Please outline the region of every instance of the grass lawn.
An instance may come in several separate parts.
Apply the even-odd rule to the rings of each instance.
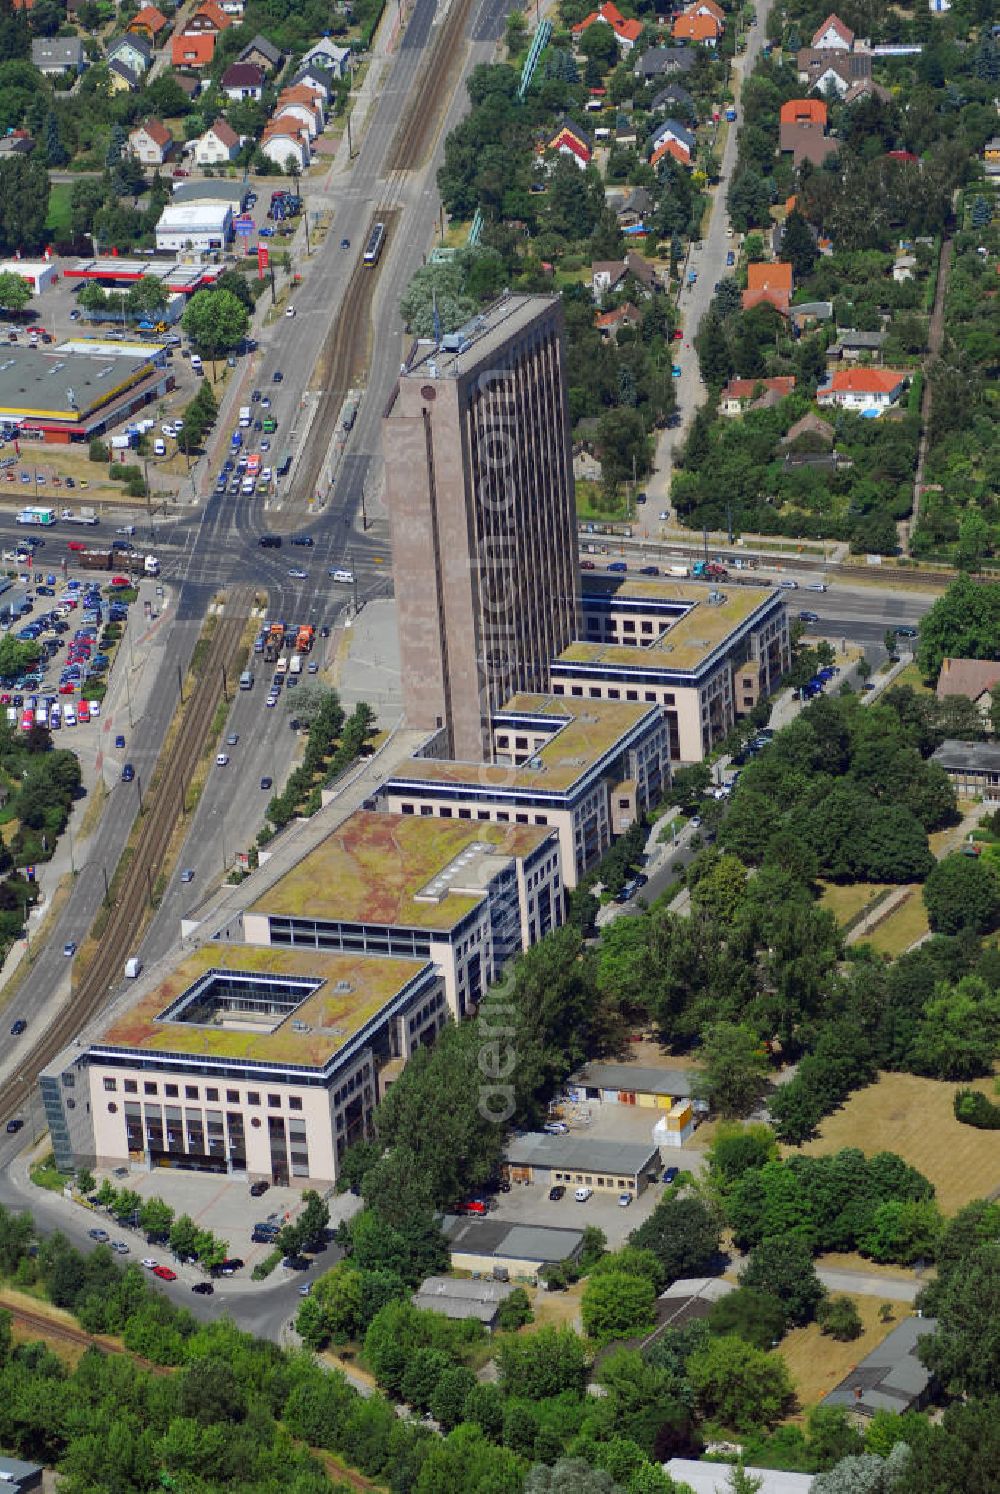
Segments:
[[[897,676],[894,682],[894,688],[908,686],[913,689],[915,693],[929,695],[934,693],[928,686],[924,684],[919,670],[915,662],[910,662]]]
[[[920,886],[914,888],[908,897],[881,923],[860,941],[872,945],[878,952],[894,957],[904,952],[929,932],[929,924]]]
[[[952,1107],[956,1084],[904,1074],[883,1074],[876,1083],[853,1094],[840,1110],[822,1120],[819,1137],[796,1150],[809,1155],[827,1155],[846,1147],[861,1147],[868,1156],[884,1150],[897,1153],[926,1176],[936,1187],[938,1203],[948,1215],[968,1202],[988,1195],[1000,1182],[996,1133],[962,1125],[954,1117]],[[991,1095],[995,1092],[993,1079],[975,1081],[973,1087]],[[793,1155],[796,1149],[783,1149],[783,1155]]]
[[[623,493],[610,503],[604,498],[599,484],[581,478],[576,484],[576,503],[578,519],[583,522],[608,523],[620,523],[628,521],[627,499]]]
[[[51,186],[45,228],[50,230],[54,239],[68,239],[72,236],[71,209],[72,183],[53,183]]]
[[[535,1318],[534,1322],[523,1329],[522,1333],[529,1334],[542,1326],[560,1327],[568,1325],[581,1332],[580,1307],[584,1283],[578,1283],[563,1292],[551,1292],[539,1290],[529,1293]]]
[[[785,1360],[793,1381],[801,1410],[800,1415],[817,1403],[827,1394],[912,1311],[910,1303],[894,1303],[895,1318],[886,1324],[879,1320],[880,1299],[869,1296],[851,1296],[864,1324],[864,1334],[850,1342],[840,1342],[831,1337],[822,1335],[816,1323],[790,1330],[775,1351]]]
[[[46,1158],[30,1167],[30,1178],[35,1185],[50,1191],[62,1193],[66,1183],[70,1181],[70,1175],[64,1174],[55,1167],[53,1154],[49,1153]]]
[[[824,884],[823,890],[820,900],[822,906],[832,912],[840,925],[846,924],[870,904],[875,897],[884,889],[884,884],[858,883],[845,885],[833,884]]]

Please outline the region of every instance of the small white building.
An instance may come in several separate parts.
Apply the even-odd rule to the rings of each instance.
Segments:
[[[156,228],[156,247],[160,251],[205,253],[223,249],[232,237],[232,206],[224,202],[196,201],[192,202],[168,203],[165,207]]]
[[[263,154],[282,169],[286,169],[289,160],[294,161],[300,171],[305,169],[311,162],[311,151],[308,133],[293,116],[284,114],[268,123],[261,140],[260,147]]]
[[[338,45],[326,36],[318,42],[303,55],[300,66],[305,66],[314,63],[327,68],[338,77],[346,76],[351,56],[351,48]]]
[[[195,142],[194,157],[198,166],[224,165],[233,162],[239,153],[241,139],[227,122],[220,118]]]
[[[33,294],[38,295],[55,281],[57,274],[56,266],[48,261],[30,261],[14,259],[0,262],[0,273],[9,273],[17,275],[28,283]]]
[[[130,152],[141,164],[156,167],[163,165],[174,144],[171,132],[158,119],[148,119],[129,133],[128,144]]]

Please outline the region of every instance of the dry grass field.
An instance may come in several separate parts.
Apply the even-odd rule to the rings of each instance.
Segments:
[[[843,1343],[821,1334],[817,1323],[790,1330],[776,1350],[788,1367],[799,1402],[800,1412],[791,1420],[797,1420],[836,1386],[912,1309],[909,1303],[893,1303],[895,1318],[885,1324],[878,1319],[882,1300],[869,1296],[851,1296],[864,1324],[864,1334],[851,1342]]]
[[[846,1147],[861,1147],[868,1156],[884,1149],[898,1154],[933,1182],[941,1208],[949,1215],[972,1199],[985,1197],[1000,1186],[1000,1149],[996,1133],[962,1125],[954,1119],[952,1104],[957,1085],[904,1074],[883,1074],[877,1083],[855,1093],[841,1109],[823,1120],[818,1138],[800,1148],[806,1154],[825,1155]],[[994,1081],[985,1078],[972,1086],[993,1095]]]
[[[820,899],[821,906],[831,911],[841,926],[846,924],[870,904],[878,894],[884,890],[884,884],[862,883],[841,885],[832,883],[822,884],[823,890]]]

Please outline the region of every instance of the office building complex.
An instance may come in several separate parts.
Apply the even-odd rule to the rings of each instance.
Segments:
[[[643,813],[661,800],[669,781],[669,732],[660,706],[526,694],[512,698],[493,718],[492,762],[488,764],[463,763],[418,754],[387,781],[382,796],[388,808],[401,814],[553,827],[559,834],[563,881],[569,889]]]
[[[405,710],[409,726],[444,731],[450,755],[479,762],[491,754],[493,716],[516,692],[548,690],[550,663],[579,633],[577,590],[578,557],[560,298],[507,295],[457,333],[415,345],[398,381],[384,420],[386,488],[391,520]]]

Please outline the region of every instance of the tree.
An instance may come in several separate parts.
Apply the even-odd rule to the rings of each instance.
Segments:
[[[501,1338],[495,1355],[501,1388],[532,1400],[539,1400],[571,1390],[578,1393],[584,1388],[588,1366],[588,1356],[583,1342],[572,1329],[546,1326],[531,1334]]]
[[[81,1194],[87,1195],[93,1192],[96,1187],[96,1180],[89,1168],[85,1167],[77,1168],[76,1179],[76,1184],[78,1189]]]
[[[752,1249],[748,1262],[740,1276],[742,1286],[770,1294],[782,1304],[790,1323],[800,1325],[808,1322],[814,1317],[817,1306],[825,1293],[817,1275],[809,1246],[796,1237],[770,1237],[762,1240]]]
[[[785,1309],[777,1298],[768,1293],[743,1287],[728,1293],[713,1304],[708,1316],[708,1324],[715,1335],[734,1335],[761,1350],[768,1350],[785,1335],[787,1324]]]
[[[780,1418],[792,1398],[792,1388],[786,1367],[778,1356],[755,1349],[741,1338],[729,1336],[711,1339],[706,1346],[692,1355],[687,1365],[687,1375],[702,1414],[715,1419],[738,1432],[747,1433],[772,1424]]]
[[[168,1234],[174,1219],[174,1209],[159,1197],[153,1197],[144,1201],[140,1208],[139,1221],[143,1230],[152,1235]]]
[[[6,253],[31,251],[41,246],[44,236],[50,190],[48,173],[42,152],[30,156],[18,155],[0,160],[0,250]]]
[[[504,1332],[512,1332],[534,1320],[534,1315],[527,1292],[521,1287],[516,1287],[504,1299],[498,1312],[497,1327]]]
[[[924,1006],[922,1018],[906,1054],[906,1065],[911,1071],[937,1078],[960,1081],[990,1073],[1000,1045],[1000,992],[978,976],[965,976],[955,986],[939,985],[934,996]]]
[[[198,1229],[190,1215],[182,1214],[174,1222],[170,1229],[169,1238],[170,1247],[176,1256],[182,1258],[190,1256],[196,1256],[197,1252],[196,1248]]]
[[[806,278],[813,270],[819,256],[816,242],[804,217],[795,209],[787,216],[781,238],[781,259],[791,263],[796,281]]]
[[[0,309],[11,311],[20,312],[27,306],[31,299],[31,290],[27,281],[19,275],[10,271],[0,271]]]
[[[249,323],[246,307],[229,291],[203,290],[193,295],[183,315],[182,322],[185,330],[198,348],[213,359],[227,353],[239,345],[247,333]]]
[[[608,1272],[589,1278],[581,1302],[581,1317],[587,1335],[601,1343],[637,1333],[652,1326],[655,1321],[656,1291],[651,1280],[619,1272]]]
[[[843,1458],[831,1469],[818,1475],[813,1484],[812,1494],[903,1494],[912,1487],[911,1476],[913,1472],[911,1450],[905,1443],[898,1443],[885,1459],[871,1453]]]
[[[619,1494],[619,1486],[605,1469],[595,1468],[581,1458],[560,1458],[550,1467],[543,1464],[535,1464],[528,1474],[523,1487],[525,1494]]]
[[[917,663],[926,682],[936,682],[944,656],[984,659],[994,658],[996,651],[996,640],[1000,632],[1000,598],[994,585],[977,583],[964,573],[936,601],[921,621],[917,653]]]
[[[630,1237],[631,1245],[641,1250],[651,1250],[661,1264],[669,1282],[684,1276],[701,1275],[711,1270],[721,1242],[721,1223],[716,1213],[703,1199],[690,1195],[669,1195],[660,1200],[651,1214]]]
[[[890,659],[895,659],[897,655],[898,645],[898,637],[896,631],[890,628],[886,630],[884,637],[884,646]]]
[[[745,1173],[753,1169],[758,1169],[777,1159],[778,1151],[776,1139],[772,1130],[766,1125],[745,1126],[735,1123],[720,1123],[709,1151],[709,1162],[712,1176],[724,1189],[734,1183]]]
[[[464,1366],[449,1365],[439,1376],[430,1399],[429,1410],[444,1431],[448,1432],[465,1420],[465,1407],[469,1394],[475,1387],[477,1382],[474,1374]]]
[[[701,1050],[702,1066],[697,1088],[709,1098],[714,1108],[726,1117],[744,1116],[752,1110],[766,1087],[769,1063],[759,1039],[749,1026],[729,1022],[717,1022],[709,1025],[703,1032]]]
[[[863,1324],[855,1303],[848,1296],[828,1296],[819,1303],[815,1314],[822,1333],[841,1341],[849,1341],[860,1337],[863,1331]]]
[[[967,928],[984,934],[995,927],[1000,911],[1000,877],[992,863],[982,858],[951,854],[935,864],[924,883],[923,896],[931,927],[936,933],[955,934]]]

